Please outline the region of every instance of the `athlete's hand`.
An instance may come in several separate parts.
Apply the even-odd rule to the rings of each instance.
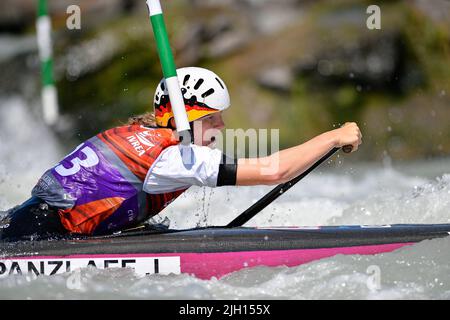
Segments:
[[[349,123],[345,123],[341,128],[333,130],[335,137],[335,147],[340,148],[346,146],[352,146],[351,152],[355,152],[358,148],[362,141],[362,135],[360,130],[356,123],[352,122]]]

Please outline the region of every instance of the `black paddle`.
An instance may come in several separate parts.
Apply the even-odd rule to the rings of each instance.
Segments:
[[[287,182],[279,185],[272,190],[257,202],[255,203],[237,217],[226,226],[228,228],[239,227],[246,223],[280,196],[301,180],[316,168],[339,150],[341,148],[334,148],[330,151],[304,172],[298,176]],[[353,146],[349,145],[342,148],[345,153],[349,153],[352,151],[352,147]]]

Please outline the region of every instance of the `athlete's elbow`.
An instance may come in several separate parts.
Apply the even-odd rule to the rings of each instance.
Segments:
[[[286,182],[290,180],[290,171],[288,167],[282,164],[278,161],[274,161],[273,157],[272,157],[258,159],[260,160],[256,165],[251,163],[246,160],[239,160],[237,168],[237,185],[275,185]]]
[[[275,185],[287,182],[287,181],[291,180],[291,170],[286,166],[278,162],[277,165],[273,165],[274,163],[275,162],[271,162],[272,165],[268,167],[265,167],[264,170],[261,170],[261,175],[266,177],[265,178],[265,179],[269,185]]]
[[[268,185],[275,185],[279,184],[284,183],[290,180],[290,175],[289,175],[287,170],[276,170],[278,171],[268,174],[267,173],[266,180]]]

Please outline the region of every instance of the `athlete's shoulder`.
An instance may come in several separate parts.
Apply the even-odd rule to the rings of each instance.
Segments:
[[[217,186],[218,175],[222,157],[222,153],[219,149],[215,149],[205,146],[191,145],[187,146],[179,144],[175,146],[171,146],[165,149],[155,161],[148,172],[144,184],[144,191],[150,194],[159,194],[187,188],[192,185],[213,187]]]
[[[222,157],[222,152],[218,149],[214,149],[207,146],[201,146],[193,144],[187,145],[178,144],[167,147],[157,160],[158,164],[157,166],[164,165],[164,163],[170,164],[167,166],[173,168],[176,162],[179,166],[193,165],[200,166],[206,164],[219,164]]]
[[[125,137],[131,137],[137,135],[143,138],[147,137],[153,140],[163,140],[171,145],[179,143],[179,142],[172,129],[153,127],[149,127],[141,125],[122,125],[124,126],[119,126],[109,129],[98,134],[98,137],[118,136]]]
[[[135,124],[133,125],[126,125],[118,126],[105,130],[99,134],[106,133],[113,133],[118,134],[123,133],[138,132],[142,131],[155,130],[159,128],[147,127],[140,125]]]

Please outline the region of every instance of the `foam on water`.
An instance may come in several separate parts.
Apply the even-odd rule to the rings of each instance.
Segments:
[[[57,162],[61,158],[61,154],[56,137],[51,132],[40,120],[32,108],[39,108],[38,104],[29,109],[24,100],[16,96],[5,99],[0,99],[0,210],[5,210],[15,205],[24,201],[29,197],[31,189],[45,170]]]
[[[445,174],[433,179],[422,177],[409,177],[393,169],[374,166],[356,178],[344,174],[331,172],[312,174],[294,187],[246,224],[248,226],[284,226],[288,225],[305,226],[355,224],[431,223],[445,223],[450,221],[450,174]],[[163,212],[173,221],[173,227],[180,228],[194,227],[198,225],[222,225],[226,224],[269,191],[272,187],[225,187],[214,189],[192,188]],[[187,212],[194,212],[198,219],[184,219]],[[213,204],[221,203],[220,208],[205,205],[203,201],[209,201]]]
[[[90,269],[49,277],[10,276],[0,279],[0,299],[242,299],[450,299],[450,238],[427,241],[392,252],[373,256],[337,256],[292,268],[282,267],[273,268],[263,267],[251,268],[236,272],[221,279],[200,280],[188,275],[155,275],[139,278],[130,270],[104,270]],[[417,223],[446,223],[450,221],[450,160],[444,160],[433,174],[428,174],[435,166],[435,162],[425,162],[395,169],[378,165],[356,166],[348,171],[329,164],[327,170],[317,170],[250,221],[247,226],[264,226]],[[50,131],[33,119],[22,100],[15,98],[0,101],[0,210],[4,210],[26,199],[32,187],[43,171],[61,158],[57,142]],[[172,228],[188,228],[197,226],[226,224],[273,187],[224,187],[215,189],[193,188],[179,198],[160,215],[170,217]],[[379,272],[375,280],[373,270]],[[26,126],[16,126],[19,121]]]
[[[267,267],[251,268],[236,272],[221,279],[202,280],[186,275],[153,275],[142,278],[135,276],[131,270],[106,270],[88,269],[63,275],[34,277],[12,276],[0,279],[0,299],[259,299],[446,299],[450,299],[449,263],[450,253],[448,249],[450,242],[449,238],[426,241],[388,253],[371,256],[352,255],[348,256],[340,255],[292,268],[282,267],[271,268]],[[376,280],[375,274],[372,270],[377,270]]]
[[[429,182],[415,186],[409,190],[402,192],[383,192],[372,194],[366,198],[355,202],[345,209],[340,217],[335,217],[330,220],[330,224],[355,224],[362,220],[366,224],[418,223],[446,223],[450,222],[450,174],[446,174]]]

